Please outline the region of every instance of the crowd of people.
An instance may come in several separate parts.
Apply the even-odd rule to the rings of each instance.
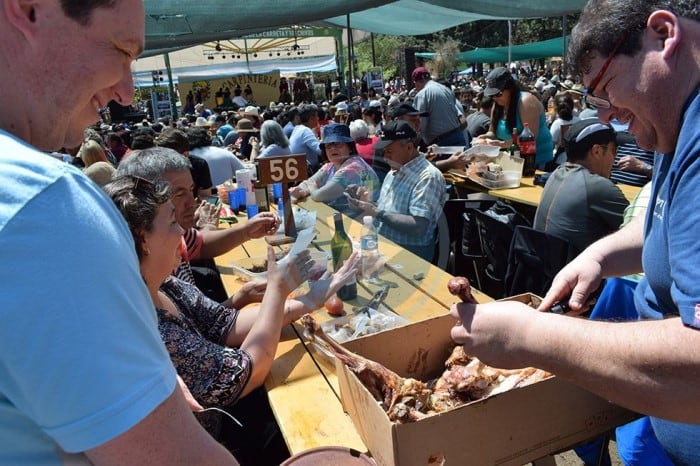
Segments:
[[[14,112],[0,115],[0,187],[4,200],[0,215],[0,238],[5,256],[0,269],[4,297],[0,389],[0,463],[56,464],[88,460],[96,464],[237,464],[232,452],[246,463],[257,441],[273,442],[275,434],[255,432],[244,441],[225,443],[220,413],[201,412],[205,407],[231,411],[253,397],[269,372],[283,326],[318,308],[357,273],[358,259],[354,254],[334,274],[312,281],[308,292],[291,300],[288,293],[315,274],[308,252],[279,262],[269,248],[267,282],[250,282],[230,297],[223,288],[212,258],[276,231],[281,220],[265,211],[232,228],[218,229],[218,210],[205,199],[247,164],[263,157],[305,153],[310,177],[289,190],[299,202],[308,197],[354,217],[372,216],[380,234],[426,260],[434,260],[438,220],[448,196],[443,172],[470,163],[463,150],[438,155],[435,146],[467,147],[471,140],[507,149],[527,124],[535,137],[538,168],[551,171],[533,227],[569,241],[580,254],[557,275],[539,310],[563,300],[578,311],[604,278],[644,272],[629,302],[605,301],[638,322],[608,323],[537,312],[519,303],[455,304],[450,312],[458,321],[451,335],[469,353],[498,368],[538,366],[645,416],[645,438],[653,438],[666,462],[700,464],[700,416],[693,402],[697,391],[700,284],[693,265],[698,246],[693,232],[697,210],[693,204],[698,148],[700,17],[692,1],[590,0],[572,34],[568,61],[577,75],[562,76],[559,69],[494,68],[482,77],[454,83],[434,79],[426,67],[417,66],[407,87],[398,81],[381,93],[371,90],[352,96],[333,88],[328,101],[273,102],[262,108],[254,105],[252,94],[237,89],[221,97],[241,108],[221,113],[187,97],[182,119],[94,125],[99,109],[111,100],[128,105],[134,94],[129,65],[144,49],[143,4],[137,0],[6,2],[0,12],[0,59],[11,72],[0,75],[6,89],[0,101]],[[615,182],[645,187],[631,209]],[[283,444],[261,461],[276,465],[288,454]],[[255,404],[252,417],[264,418]]]

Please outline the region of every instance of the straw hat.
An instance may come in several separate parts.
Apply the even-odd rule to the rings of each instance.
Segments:
[[[206,118],[202,117],[197,117],[195,123],[195,127],[210,127],[210,123]]]
[[[249,106],[245,107],[243,114],[244,115],[259,117],[259,111],[257,107],[250,105],[252,106]]]

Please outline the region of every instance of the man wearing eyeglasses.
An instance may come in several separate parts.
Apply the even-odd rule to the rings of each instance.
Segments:
[[[653,431],[669,457],[676,464],[700,464],[700,344],[700,256],[698,195],[700,188],[700,10],[696,1],[666,0],[591,0],[572,33],[568,61],[582,74],[587,104],[598,108],[598,117],[606,123],[614,118],[628,124],[640,147],[658,152],[653,175],[652,200],[645,219],[637,217],[621,230],[594,243],[559,273],[539,309],[548,310],[555,302],[569,298],[569,306],[577,311],[603,278],[644,271],[645,276],[636,288],[635,307],[645,321],[612,324],[534,312],[516,303],[475,306],[460,304],[453,307],[452,314],[466,324],[454,327],[452,337],[464,345],[467,352],[496,367],[518,367],[533,366],[548,370],[620,405],[650,416]]]

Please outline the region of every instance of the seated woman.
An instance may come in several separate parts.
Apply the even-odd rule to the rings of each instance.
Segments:
[[[276,264],[273,249],[268,247],[268,285],[261,304],[257,307],[241,310],[225,307],[207,298],[195,287],[170,275],[180,261],[179,249],[183,230],[175,219],[175,209],[170,199],[169,187],[165,182],[152,183],[139,177],[125,176],[114,180],[104,188],[126,220],[133,237],[141,272],[157,312],[160,332],[175,367],[197,401],[204,407],[228,407],[262,384],[270,369],[283,326],[320,307],[329,297],[354,276],[357,266],[357,256],[353,255],[331,278],[312,282],[308,293],[295,299],[287,299],[288,294],[309,278],[312,265],[308,251],[288,260]],[[214,436],[218,433],[218,423],[209,421],[206,426]]]
[[[378,178],[374,171],[357,153],[355,143],[351,137],[349,127],[343,124],[331,124],[325,128],[324,137],[320,144],[322,158],[329,160],[310,178],[290,189],[290,194],[300,200],[310,196],[313,200],[325,203],[337,210],[351,216],[357,213],[349,207],[347,199],[344,194],[346,188],[350,185],[358,185],[366,188],[369,194],[369,198],[374,201],[378,198],[380,186]]]
[[[253,161],[259,157],[267,157],[289,155],[291,154],[288,137],[287,139],[280,124],[273,120],[268,120],[262,123],[260,134],[260,141],[254,135],[250,138],[249,142],[252,147],[250,160]]]

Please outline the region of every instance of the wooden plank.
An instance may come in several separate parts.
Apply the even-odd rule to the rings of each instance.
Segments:
[[[534,207],[538,207],[544,187],[534,184],[534,177],[522,177],[520,187],[511,189],[487,190],[483,187],[467,179],[448,172],[445,176],[446,181],[458,188],[466,190],[470,192],[486,192],[490,195],[499,198],[512,202],[519,203]],[[627,200],[631,202],[634,199],[641,189],[640,187],[623,184],[618,184],[618,186]],[[545,172],[537,172],[540,174]]]
[[[367,450],[355,429],[352,421],[343,411],[342,406],[337,395],[337,381],[335,385],[336,393],[320,372],[314,361],[294,332],[288,326],[278,347],[275,360],[265,384],[271,406],[291,454],[321,446],[345,446],[363,452]]]

